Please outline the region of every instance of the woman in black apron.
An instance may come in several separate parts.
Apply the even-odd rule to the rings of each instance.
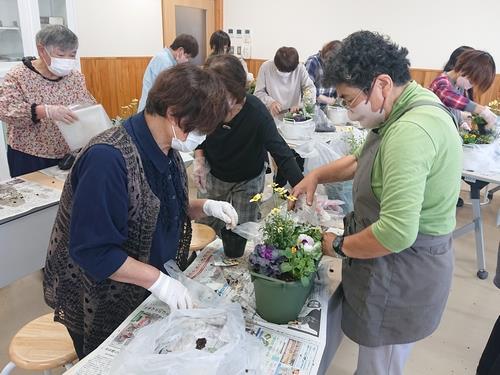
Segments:
[[[450,114],[433,94],[410,79],[407,50],[394,44],[384,36],[363,30],[347,37],[337,55],[326,64],[326,74],[349,110],[349,116],[370,131],[361,150],[311,172],[292,192],[296,196],[306,193],[309,205],[318,183],[343,181],[353,179],[353,195],[354,211],[346,216],[344,236],[325,234],[323,240],[323,253],[344,258],[342,274],[342,331],[360,346],[356,375],[401,375],[413,343],[430,335],[438,327],[449,293],[453,271],[452,232],[455,225],[455,206],[459,192],[461,169],[461,142]]]

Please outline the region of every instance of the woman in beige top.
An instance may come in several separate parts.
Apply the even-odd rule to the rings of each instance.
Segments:
[[[72,123],[77,119],[75,115],[67,106],[75,104],[90,104],[96,102],[85,86],[84,76],[75,69],[75,58],[78,46],[78,38],[71,30],[61,25],[50,25],[39,31],[36,36],[36,41],[39,58],[24,58],[21,64],[14,67],[8,72],[0,86],[0,120],[7,125],[8,143],[7,155],[11,177],[17,176],[55,165],[70,150],[57,127],[55,122]]]
[[[277,51],[273,60],[266,61],[260,68],[258,73],[255,91],[254,95],[258,97],[266,106],[274,117],[281,112],[288,109],[297,109],[301,106],[302,98],[307,91],[312,99],[316,97],[316,88],[307,71],[303,64],[299,62],[299,58],[297,50],[292,47],[281,47]]]

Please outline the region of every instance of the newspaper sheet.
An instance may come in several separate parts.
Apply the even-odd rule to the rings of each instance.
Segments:
[[[20,178],[14,178],[0,183],[0,223],[6,222],[29,213],[58,203],[61,194],[60,190],[44,186],[35,182],[27,181]]]
[[[311,375],[317,373],[325,345],[328,301],[330,294],[321,282],[316,284],[297,320],[286,325],[278,325],[266,322],[256,314],[253,286],[248,269],[247,257],[240,258],[236,264],[229,266],[223,255],[221,240],[216,240],[201,252],[191,266],[185,271],[186,275],[210,287],[223,297],[241,304],[246,318],[246,331],[262,340],[267,353],[263,360],[266,375]],[[108,374],[114,359],[121,350],[131,342],[139,329],[167,316],[169,312],[169,307],[151,296],[142,303],[115,331],[101,346],[65,374],[92,375],[101,375]]]

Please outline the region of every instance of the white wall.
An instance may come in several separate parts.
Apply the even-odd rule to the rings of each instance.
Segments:
[[[161,9],[161,0],[76,0],[77,30],[80,44],[79,51],[79,56],[151,56],[157,53],[163,46],[162,18]]]
[[[252,58],[261,59],[273,58],[276,49],[282,46],[292,46],[298,49],[301,61],[319,50],[325,42],[336,39],[342,39],[351,33],[361,29],[381,32],[390,36],[394,41],[408,49],[412,67],[441,69],[451,53],[459,45],[467,45],[490,52],[496,61],[497,70],[500,74],[500,34],[498,27],[500,20],[500,0],[482,0],[475,2],[468,0],[456,0],[449,2],[434,0],[403,1],[399,0],[380,0],[376,1],[364,0],[250,0],[224,0],[224,28],[250,28],[252,37]]]

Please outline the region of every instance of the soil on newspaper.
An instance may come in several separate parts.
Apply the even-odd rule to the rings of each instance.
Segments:
[[[206,338],[200,338],[196,340],[196,349],[199,350],[203,350],[201,349],[205,348],[207,342]]]

